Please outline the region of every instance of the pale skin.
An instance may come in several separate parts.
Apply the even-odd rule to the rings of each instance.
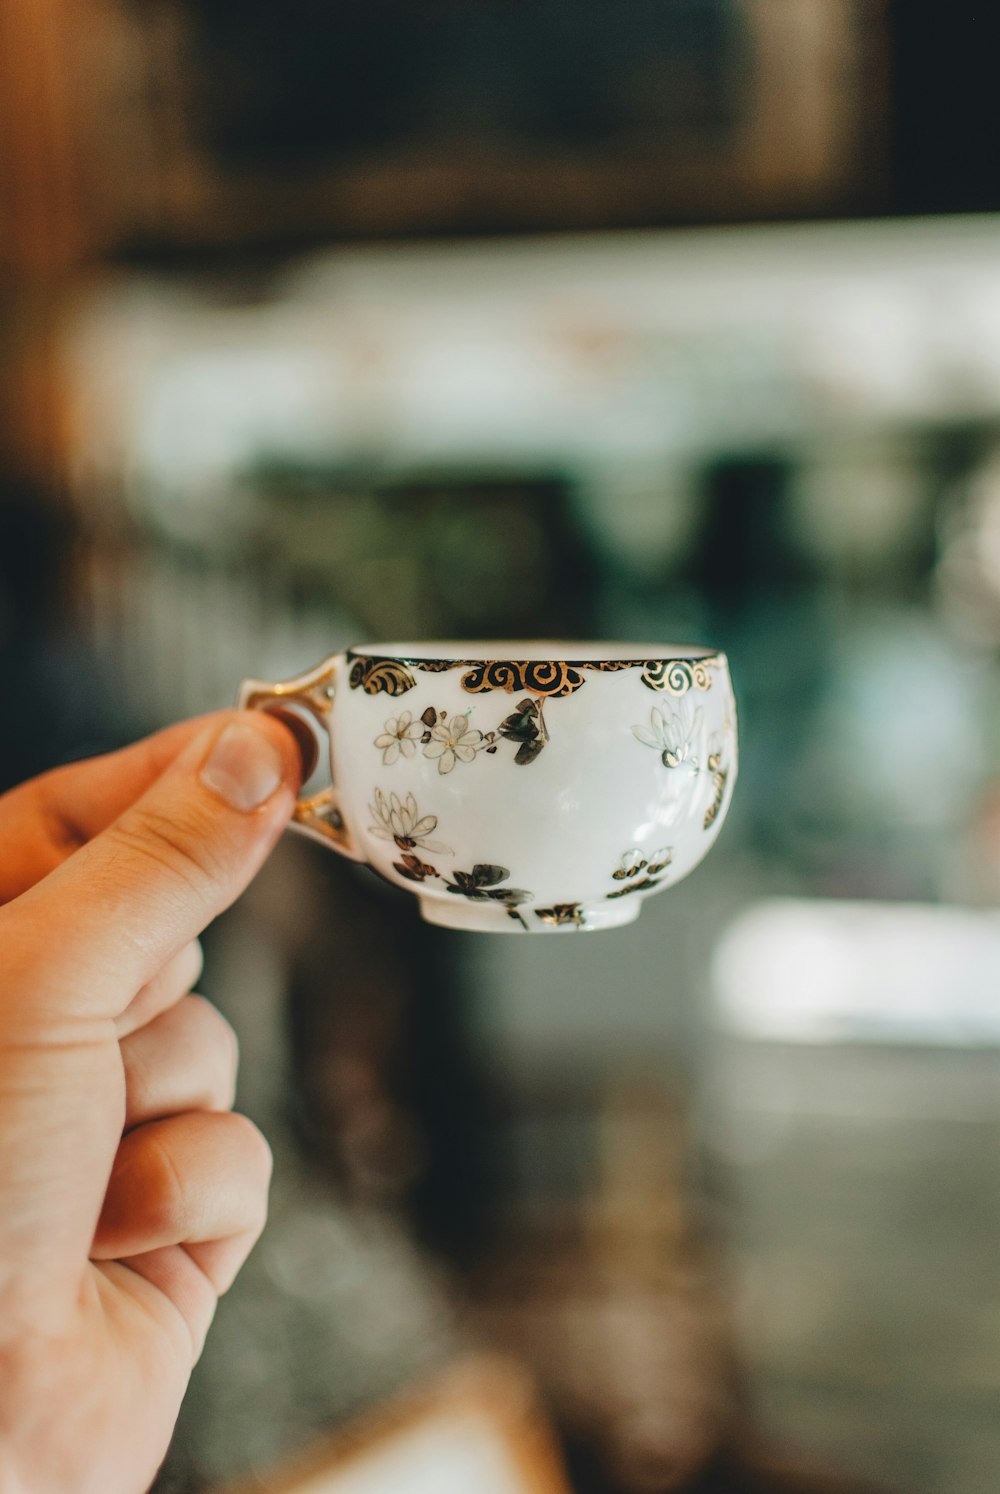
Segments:
[[[165,1453],[184,1391],[216,1309],[263,1228],[271,1166],[269,1146],[249,1120],[233,1112],[237,1051],[233,1031],[213,1007],[191,992],[202,968],[197,936],[249,883],[289,820],[299,782],[299,757],[293,738],[279,722],[261,714],[231,712],[184,723],[116,754],[57,770],[0,797],[0,1494],[139,1494],[148,1488]]]

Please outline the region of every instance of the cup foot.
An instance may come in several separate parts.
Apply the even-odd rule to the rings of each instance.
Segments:
[[[419,901],[424,920],[439,926],[458,930],[497,933],[574,933],[621,927],[636,921],[643,898],[636,897],[621,901],[556,905],[547,907],[525,906],[510,908],[494,903],[423,897]]]

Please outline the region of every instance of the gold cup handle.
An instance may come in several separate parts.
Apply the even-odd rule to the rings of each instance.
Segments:
[[[304,674],[282,683],[247,679],[241,683],[237,701],[238,708],[264,710],[279,716],[295,735],[304,757],[304,778],[309,778],[317,765],[329,751],[336,675],[343,656],[335,656]],[[349,859],[363,863],[365,858],[358,850],[344,818],[337,788],[332,783],[314,794],[298,798],[290,828],[337,851]]]

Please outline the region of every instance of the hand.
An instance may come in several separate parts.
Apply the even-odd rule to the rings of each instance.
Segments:
[[[167,1447],[182,1396],[215,1310],[263,1227],[271,1162],[267,1143],[247,1119],[231,1113],[236,1067],[235,1037],[217,1011],[189,991],[201,970],[197,934],[250,882],[289,819],[298,785],[298,755],[291,733],[264,714],[227,713],[174,727],[123,752],[58,770],[0,797],[0,1494],[137,1494],[148,1488]]]

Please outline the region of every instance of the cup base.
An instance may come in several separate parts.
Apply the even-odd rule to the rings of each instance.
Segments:
[[[622,927],[636,921],[643,899],[638,897],[614,903],[565,904],[548,907],[524,906],[512,909],[490,902],[447,901],[426,897],[419,900],[423,920],[438,926],[457,930],[498,933],[576,933]]]

